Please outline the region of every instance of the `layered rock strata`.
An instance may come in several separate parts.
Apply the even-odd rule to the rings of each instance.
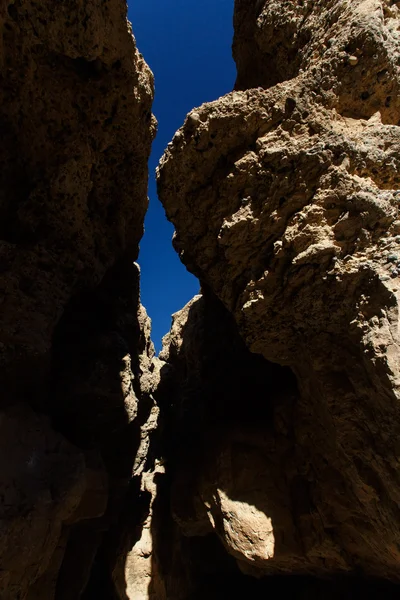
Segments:
[[[147,318],[139,305],[139,274],[135,265],[147,202],[147,162],[155,127],[151,111],[154,78],[137,49],[126,17],[126,4],[118,0],[69,0],[65,2],[11,0],[0,3],[0,317],[1,452],[0,503],[0,597],[5,600],[79,599],[90,578],[93,561],[104,537],[114,526],[133,473],[144,467],[146,440],[145,423],[153,408],[147,375],[153,351],[148,336]]]
[[[207,468],[204,481],[195,483],[196,496],[228,553],[235,558],[243,571],[257,576],[292,573],[323,576],[358,572],[399,582],[400,424],[398,343],[398,309],[400,264],[399,173],[400,140],[398,3],[387,1],[247,2],[236,0],[234,53],[239,69],[235,92],[192,111],[166,150],[159,169],[159,192],[168,217],[176,227],[174,243],[182,261],[217,297],[232,316],[248,350],[295,374],[298,393],[280,412],[274,404],[261,429],[261,458],[242,449],[236,454],[222,440]],[[245,436],[244,425],[237,435]],[[183,531],[188,526],[179,518]],[[266,405],[259,399],[258,410]]]

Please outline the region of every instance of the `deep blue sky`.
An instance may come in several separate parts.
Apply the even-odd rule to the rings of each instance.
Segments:
[[[156,92],[153,111],[158,121],[158,133],[154,144],[149,166],[150,173],[149,188],[150,205],[145,224],[145,235],[141,243],[139,261],[141,268],[141,299],[152,321],[152,338],[159,351],[162,337],[170,328],[172,314],[184,306],[199,290],[199,282],[184,268],[172,247],[173,226],[166,220],[165,213],[156,195],[155,169],[164,150],[178,128],[182,125],[187,113],[204,102],[214,100],[232,90],[236,73],[234,63],[231,56],[233,7],[234,0],[128,0],[128,13],[139,49],[155,75]]]

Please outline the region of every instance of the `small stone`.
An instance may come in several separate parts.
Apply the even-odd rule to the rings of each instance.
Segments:
[[[399,271],[395,270],[394,269],[391,273],[391,277],[394,278],[395,278],[399,275]]]
[[[358,57],[353,55],[351,56],[350,56],[348,60],[350,65],[353,66],[357,65],[358,63]]]
[[[389,254],[387,258],[387,261],[393,263],[398,261],[399,259],[398,255],[394,254]]]
[[[197,112],[193,112],[189,114],[187,118],[189,124],[192,125],[196,126],[197,125],[200,123],[200,116]]]
[[[183,137],[181,132],[179,131],[178,130],[174,136],[173,141],[173,142],[177,143],[182,140],[182,136]]]

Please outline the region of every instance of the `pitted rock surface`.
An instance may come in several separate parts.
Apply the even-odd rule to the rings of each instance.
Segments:
[[[105,538],[115,527],[131,479],[145,461],[147,437],[146,425],[153,403],[148,382],[154,349],[149,339],[149,323],[139,301],[139,273],[135,265],[147,204],[148,159],[156,124],[152,114],[153,76],[137,48],[122,0],[68,0],[61,2],[22,0],[0,1],[0,365],[2,444],[1,499],[0,572],[0,597],[5,600],[68,600],[80,598],[94,577],[92,572]],[[111,580],[112,557],[101,572]]]
[[[275,363],[290,367],[297,377],[300,397],[290,418],[295,444],[292,467],[299,475],[303,491],[300,511],[294,517],[299,552],[292,555],[292,568],[323,574],[360,568],[367,573],[399,580],[397,545],[399,541],[398,508],[400,497],[398,436],[400,432],[398,299],[400,290],[399,152],[400,148],[398,90],[399,20],[397,4],[379,1],[333,2],[236,2],[234,53],[238,64],[237,91],[192,111],[169,145],[159,167],[159,193],[168,217],[176,227],[174,244],[184,264],[214,292],[233,316],[248,349]],[[266,555],[261,565],[257,558],[256,571],[269,573],[284,567],[279,555]],[[238,545],[224,525],[223,542],[236,557]],[[272,459],[271,473],[281,459],[279,453]]]

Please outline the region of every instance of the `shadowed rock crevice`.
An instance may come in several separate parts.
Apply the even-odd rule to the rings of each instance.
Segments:
[[[153,76],[138,51],[126,16],[126,5],[118,0],[61,2],[18,0],[0,3],[0,253],[0,366],[2,438],[0,492],[0,595],[3,600],[78,600],[86,586],[99,545],[118,520],[133,473],[138,477],[146,458],[148,422],[153,409],[150,390],[150,365],[154,352],[149,337],[149,322],[139,302],[139,287],[136,261],[147,203],[147,163],[156,126],[151,114]]]
[[[119,521],[128,493],[135,462],[144,461],[146,456],[138,456],[141,438],[141,428],[148,420],[151,409],[151,401],[143,395],[140,386],[141,367],[138,352],[146,354],[149,342],[143,335],[143,324],[140,320],[138,268],[128,260],[118,262],[107,274],[98,288],[71,301],[56,329],[53,341],[52,383],[47,412],[52,412],[54,427],[84,451],[88,466],[95,458],[98,467],[93,467],[94,481],[103,479],[102,487],[94,490],[84,504],[88,512],[80,515],[81,522],[71,530],[58,585],[57,597],[68,597],[72,592],[65,582],[73,575],[77,598],[86,587],[97,550],[103,538],[111,528],[115,537],[115,524]],[[112,561],[108,567],[110,579],[112,571]],[[81,569],[83,580],[78,582]]]
[[[243,419],[237,425],[228,418],[225,428],[206,438],[210,461],[194,465],[201,475],[194,485],[211,523],[229,553],[236,557],[242,570],[258,577],[280,573],[305,574],[330,578],[348,574],[360,578],[344,580],[364,590],[363,576],[400,582],[398,546],[400,542],[398,455],[399,414],[398,326],[399,262],[398,166],[400,108],[398,100],[399,13],[395,5],[377,0],[314,2],[244,2],[236,0],[234,54],[239,69],[235,92],[193,110],[166,150],[158,170],[159,195],[176,230],[173,243],[186,267],[224,304],[255,365],[257,360],[287,368],[296,378],[295,400],[285,406],[283,421],[263,415],[255,425]],[[273,370],[278,390],[288,378]],[[204,394],[198,408],[200,416],[207,405],[208,394]],[[252,406],[243,396],[237,404]],[[265,533],[260,539],[254,537],[254,531]],[[185,532],[185,520],[177,520]]]
[[[246,560],[245,553],[238,554],[231,548],[226,556],[221,540],[217,539],[223,519],[212,499],[217,490],[213,487],[215,482],[222,491],[233,484],[236,488],[230,490],[236,499],[256,503],[264,501],[262,496],[240,498],[240,493],[252,494],[250,482],[262,475],[266,468],[260,462],[268,446],[268,437],[275,419],[279,419],[282,426],[295,405],[297,392],[294,378],[288,369],[267,363],[264,359],[249,352],[238,334],[233,319],[223,306],[208,290],[204,289],[204,296],[198,296],[184,309],[175,315],[171,332],[165,339],[161,359],[166,361],[160,372],[161,377],[156,396],[160,411],[157,445],[162,451],[165,475],[159,474],[152,511],[152,577],[148,597],[187,599],[206,591],[212,597],[217,597],[225,578],[234,579],[243,590],[243,576],[232,557]],[[235,481],[238,472],[229,468],[229,454],[249,464],[248,481]],[[128,559],[127,568],[134,577],[137,554],[133,553]],[[248,540],[248,549],[252,547],[256,540]],[[220,467],[227,473],[221,478]],[[278,508],[271,506],[271,514]]]
[[[367,578],[360,569],[354,568],[350,577],[341,576],[335,569],[325,571],[325,580],[310,575],[321,575],[321,568],[308,565],[304,538],[308,535],[318,508],[314,500],[316,484],[304,468],[304,459],[295,426],[301,402],[294,377],[289,369],[272,364],[246,350],[231,315],[207,288],[203,286],[203,295],[196,297],[181,311],[174,316],[171,332],[165,337],[161,359],[165,360],[156,397],[160,408],[159,427],[155,433],[155,451],[164,464],[152,486],[151,542],[147,547],[147,586],[138,587],[136,578],[143,573],[143,539],[125,557],[125,572],[128,576],[127,598],[145,597],[156,599],[192,600],[196,598],[218,598],[222,593],[238,599],[248,594],[261,599],[272,590],[285,592],[295,599],[356,598],[361,594],[372,600],[383,594],[390,599],[398,596],[398,586]],[[341,483],[341,472],[330,472],[331,494]],[[324,527],[325,544],[328,537],[335,543],[335,527]],[[309,576],[294,576],[303,572]]]
[[[0,598],[4,600],[205,600],[286,596],[300,600],[398,598],[400,578],[400,484],[399,331],[400,254],[399,181],[400,163],[399,6],[389,0],[236,0],[234,54],[239,72],[234,92],[191,111],[168,147],[158,169],[160,197],[175,228],[174,245],[187,268],[200,278],[202,293],[175,315],[160,356],[155,358],[147,315],[140,303],[137,258],[147,200],[147,166],[155,125],[151,112],[153,77],[138,51],[121,0],[54,1],[0,0],[0,381]]]

